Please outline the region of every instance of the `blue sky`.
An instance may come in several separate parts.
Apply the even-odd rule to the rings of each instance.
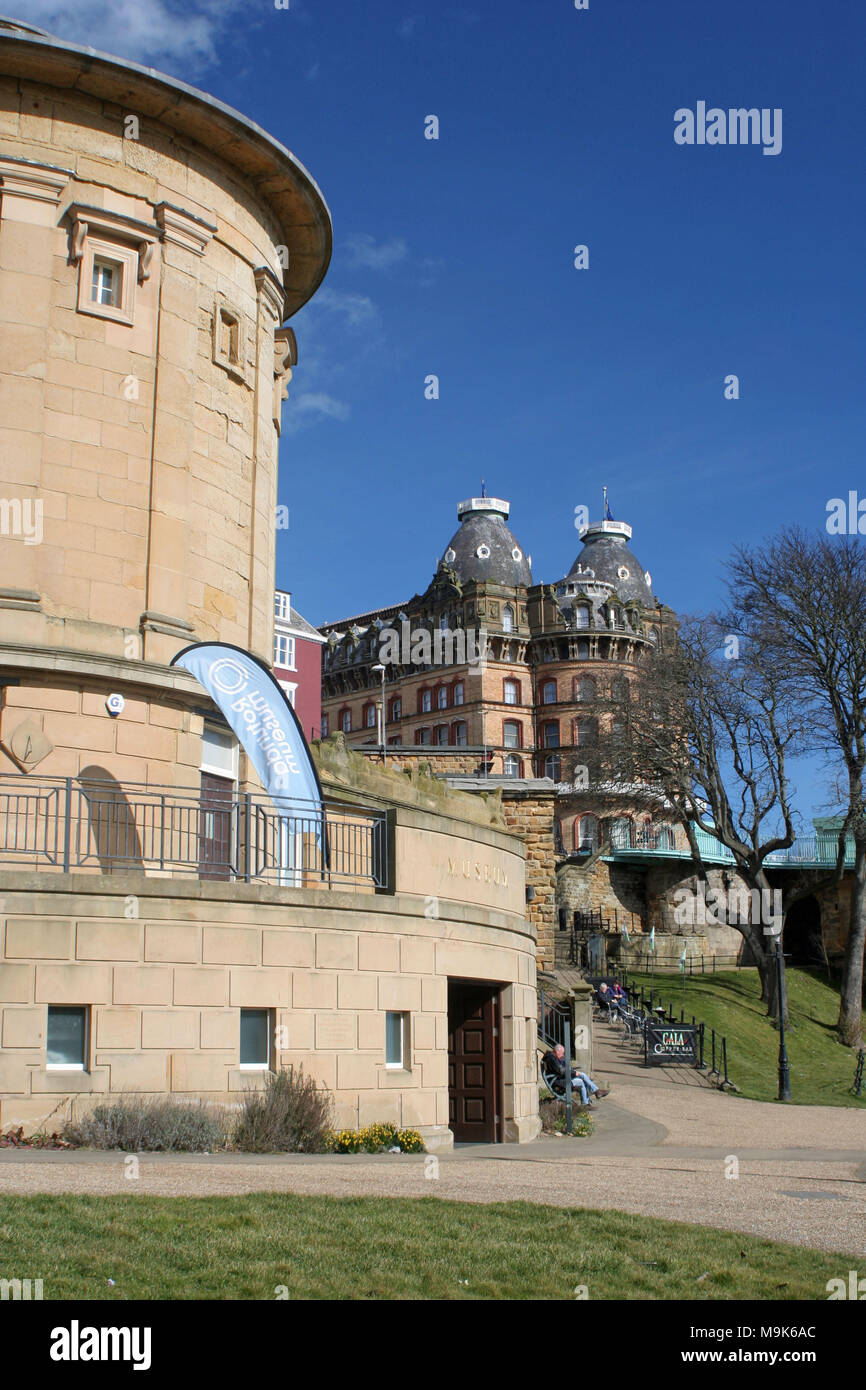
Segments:
[[[456,524],[455,503],[480,489],[512,500],[512,525],[539,581],[560,578],[576,555],[575,505],[600,515],[602,484],[608,485],[614,515],[634,526],[633,546],[661,599],[682,612],[711,607],[721,597],[721,566],[735,541],[757,542],[787,522],[823,527],[828,498],[866,489],[864,470],[864,96],[862,69],[866,16],[861,5],[773,0],[696,4],[694,0],[595,0],[582,12],[569,0],[473,0],[468,6],[391,0],[294,0],[282,11],[269,0],[79,0],[8,0],[20,18],[174,73],[241,109],[292,149],[319,182],[335,219],[335,252],[324,288],[294,320],[300,356],[284,417],[279,500],[290,508],[290,527],[278,540],[278,579],[313,623],[335,618],[423,591]],[[675,110],[711,106],[783,109],[782,153],[764,156],[760,146],[680,146],[673,141]],[[439,141],[424,140],[424,121],[432,113],[441,121]],[[424,400],[425,376],[439,376],[440,399]],[[573,268],[576,244],[589,246],[589,269]],[[740,399],[723,396],[728,373],[739,376]],[[807,779],[803,795],[822,799]]]

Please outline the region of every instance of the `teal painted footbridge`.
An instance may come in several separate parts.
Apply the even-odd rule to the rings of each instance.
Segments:
[[[606,862],[643,861],[650,859],[692,860],[691,851],[681,831],[676,835],[671,827],[657,827],[644,831],[616,826],[609,850],[602,857]],[[790,847],[771,853],[764,862],[767,867],[786,869],[830,869],[835,866],[838,852],[838,835],[831,833],[798,837]],[[735,865],[734,855],[705,830],[697,829],[695,835],[702,859],[707,864]],[[855,855],[853,839],[849,837],[846,842],[844,868],[853,868]]]

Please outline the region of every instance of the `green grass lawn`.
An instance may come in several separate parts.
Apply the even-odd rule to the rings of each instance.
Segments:
[[[685,977],[685,1014],[688,1022],[693,1015],[707,1025],[705,1060],[709,1063],[709,1027],[727,1038],[729,1077],[744,1097],[771,1101],[777,1097],[777,1069],[779,1038],[761,1005],[758,975],[753,967],[738,971]],[[860,1100],[851,1093],[856,1061],[854,1052],[836,1043],[834,1027],[838,1012],[839,994],[814,972],[790,967],[787,972],[791,1026],[786,1035],[793,1103],[866,1107],[866,1084]],[[680,974],[655,975],[655,999],[672,1006],[679,1020],[682,997],[682,982]],[[629,974],[629,984],[650,991],[650,974]]]
[[[216,1299],[220,1300],[275,1299],[277,1286],[285,1286],[292,1299],[492,1300],[574,1299],[577,1286],[585,1286],[590,1299],[710,1300],[741,1299],[825,1300],[827,1281],[850,1267],[848,1255],[833,1255],[696,1226],[656,1220],[618,1212],[554,1208],[519,1202],[484,1206],[436,1199],[342,1198],[265,1194],[230,1198],[185,1198],[41,1196],[4,1198],[0,1223],[0,1269],[6,1277],[43,1278],[45,1299]]]

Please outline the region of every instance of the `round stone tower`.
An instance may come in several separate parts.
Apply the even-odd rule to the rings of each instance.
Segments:
[[[281,404],[296,356],[294,333],[283,323],[312,296],[326,272],[331,248],[330,213],[312,177],[287,149],[239,113],[187,85],[137,65],[59,40],[13,20],[0,20],[0,613],[0,772],[74,776],[95,760],[123,780],[186,785],[199,768],[202,694],[186,674],[168,667],[179,648],[195,640],[231,641],[270,661],[272,653],[278,442]],[[124,697],[121,713],[105,708],[110,693]]]

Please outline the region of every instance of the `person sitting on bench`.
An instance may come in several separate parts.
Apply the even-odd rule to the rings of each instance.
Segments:
[[[617,981],[610,988],[608,994],[610,1004],[611,1012],[619,1014],[622,1008],[628,1004],[628,999],[620,984]]]
[[[607,1010],[609,1014],[612,1006],[612,997],[606,982],[601,981],[596,992],[596,999],[599,1006],[602,1010]]]
[[[588,1074],[572,1067],[572,1085],[579,1092],[582,1106],[591,1105],[595,1097],[603,1098],[610,1094],[609,1089],[597,1087]],[[547,1052],[542,1059],[542,1066],[547,1066],[557,1076],[564,1080],[566,1076],[565,1049],[563,1044],[559,1043],[552,1050]]]

